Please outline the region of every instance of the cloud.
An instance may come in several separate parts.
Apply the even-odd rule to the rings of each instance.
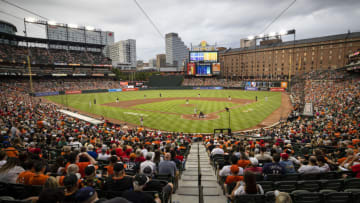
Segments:
[[[177,32],[188,47],[191,43],[198,44],[201,40],[205,40],[212,44],[216,43],[220,45],[234,48],[239,47],[241,38],[245,38],[250,35],[258,34],[285,8],[293,1],[291,0],[255,0],[251,1],[237,0],[137,0],[142,7],[155,23],[163,35],[170,32]],[[106,30],[115,31],[115,41],[131,38],[137,40],[137,58],[144,60],[155,58],[156,54],[165,53],[165,40],[157,32],[132,0],[104,0],[100,1],[90,0],[46,0],[15,0],[11,2],[59,22],[70,23],[76,23],[82,25],[89,25]],[[293,6],[266,31],[269,32],[296,28],[297,32],[297,39],[316,37],[347,32],[348,28],[352,31],[359,31],[360,22],[356,20],[360,17],[360,1],[356,0],[297,0]],[[30,16],[26,12],[10,6],[0,1],[0,9],[21,17]],[[20,34],[23,29],[23,22],[19,20],[0,13],[0,18],[11,22],[17,26]],[[44,37],[44,29],[36,26],[29,27],[33,36]]]

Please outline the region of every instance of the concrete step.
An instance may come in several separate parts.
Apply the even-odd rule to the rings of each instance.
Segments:
[[[198,181],[197,180],[195,181],[183,181],[183,179],[181,183],[179,183],[179,188],[184,187],[192,186],[196,186],[198,185]],[[207,187],[217,187],[218,185],[219,184],[215,181],[202,181],[202,186]]]
[[[199,192],[198,187],[182,187],[181,189],[180,187],[176,193],[180,195],[191,196],[198,196],[199,194]],[[217,188],[210,188],[206,187],[208,188],[203,188],[203,195],[206,196],[219,196],[219,193]]]
[[[198,176],[197,175],[195,176],[182,176],[182,181],[194,181],[198,180]],[[201,179],[201,181],[216,181],[216,177],[214,176],[202,176]]]

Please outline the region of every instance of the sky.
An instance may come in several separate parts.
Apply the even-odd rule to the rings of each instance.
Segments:
[[[59,23],[86,25],[115,32],[115,41],[130,39],[136,39],[137,47],[137,60],[147,61],[153,58],[158,54],[165,53],[165,41],[164,37],[166,33],[177,32],[187,46],[199,44],[202,40],[228,48],[240,48],[240,39],[255,35],[285,30],[296,29],[296,39],[302,39],[337,34],[360,31],[360,0],[298,0],[276,21],[264,32],[264,28],[294,0],[136,0],[160,30],[161,36],[137,6],[133,0],[6,0]],[[18,35],[23,35],[24,26],[22,18],[35,16],[20,9],[9,5],[0,0],[0,19],[14,24],[18,29]],[[33,37],[45,37],[45,30],[42,26],[31,25],[27,26],[29,35]],[[293,39],[289,36],[282,39],[285,41]]]

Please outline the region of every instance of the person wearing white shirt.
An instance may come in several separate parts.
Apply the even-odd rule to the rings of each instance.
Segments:
[[[231,197],[233,199],[237,196],[249,194],[259,194],[263,195],[264,193],[264,191],[261,186],[262,185],[256,184],[256,178],[255,174],[249,171],[246,171],[244,175],[244,181],[239,181],[236,185],[232,192]]]
[[[106,154],[107,149],[106,148],[102,148],[101,151],[102,151],[99,155],[98,153],[98,158],[97,156],[98,160],[106,161],[110,159],[109,158],[112,156],[108,154]]]
[[[224,150],[220,148],[220,145],[216,145],[216,149],[215,147],[211,152],[212,157],[213,156],[217,154],[225,155],[224,154]]]
[[[219,175],[220,177],[227,176],[231,175],[231,171],[230,170],[231,166],[233,165],[237,165],[238,159],[236,156],[232,156],[231,159],[231,161],[232,165],[225,165],[227,166],[222,166],[224,167],[220,170]],[[238,175],[243,175],[243,169],[242,167],[238,167],[239,169]]]
[[[5,151],[0,151],[0,169],[5,163],[6,165],[7,160],[7,156]]]
[[[19,162],[17,158],[9,158],[6,164],[3,165],[0,169],[0,182],[9,183],[16,183],[16,180],[19,174],[25,171],[21,166],[17,166],[19,165]]]
[[[151,160],[153,155],[151,154],[153,153],[147,153],[146,157],[146,161],[142,162],[140,165],[140,173],[143,173],[143,170],[148,166],[150,166],[152,169],[153,174],[156,170],[156,164],[152,161]]]
[[[299,173],[306,174],[320,173],[321,171],[320,167],[316,165],[317,160],[316,159],[314,156],[312,156],[309,158],[309,162],[308,165],[301,165],[301,166],[298,170]]]

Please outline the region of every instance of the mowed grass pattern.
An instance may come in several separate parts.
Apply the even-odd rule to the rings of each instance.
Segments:
[[[125,92],[86,94],[50,96],[46,98],[54,102],[75,108],[80,110],[131,123],[136,125],[140,125],[140,116],[135,114],[140,114],[144,115],[144,126],[156,129],[171,131],[194,133],[197,132],[210,133],[217,128],[228,128],[228,112],[219,112],[220,118],[215,120],[188,120],[182,119],[180,115],[167,114],[142,110],[127,109],[116,107],[112,107],[101,105],[107,103],[115,102],[117,97],[121,101],[143,99],[145,94],[147,98],[159,98],[159,94],[162,93],[162,98],[175,97],[195,97],[199,94],[203,97],[208,97],[229,98],[227,97],[255,100],[256,95],[258,98],[258,102],[247,104],[235,109],[231,109],[231,127],[233,131],[246,129],[257,125],[274,111],[281,106],[281,93],[277,92],[247,91],[235,90],[151,90],[147,91]],[[185,114],[190,114],[194,112],[193,107],[181,107],[180,104],[185,104],[185,100],[169,100],[171,101],[158,102],[147,104],[136,105],[136,108],[158,111]],[[191,100],[190,98],[190,103],[196,104],[198,109],[206,113],[216,112],[228,107],[238,105],[230,102],[222,102]],[[92,104],[94,99],[96,99],[96,105]],[[267,95],[269,101],[264,101]]]

